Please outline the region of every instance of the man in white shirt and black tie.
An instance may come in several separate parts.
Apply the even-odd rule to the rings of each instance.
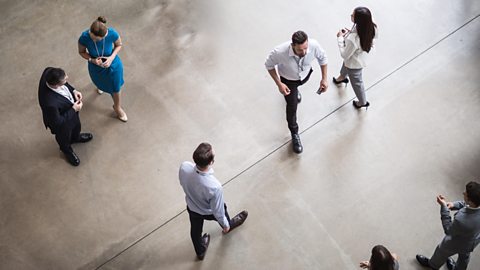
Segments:
[[[287,103],[286,108],[286,115],[289,129],[292,135],[293,151],[298,154],[304,150],[298,133],[298,126],[296,116],[297,105],[301,100],[301,95],[297,88],[307,82],[313,70],[311,64],[316,58],[321,68],[322,77],[319,88],[318,93],[324,92],[328,89],[327,72],[327,58],[326,54],[317,41],[313,39],[309,39],[307,34],[301,30],[293,33],[291,42],[286,42],[276,47],[269,55],[265,63],[267,70],[277,86],[280,93],[284,95]]]

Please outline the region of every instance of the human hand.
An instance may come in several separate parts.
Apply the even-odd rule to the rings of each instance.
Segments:
[[[325,93],[328,87],[328,80],[327,80],[324,78],[323,78],[320,83],[320,87],[322,94],[324,91]]]
[[[102,62],[101,58],[97,57],[98,58],[92,58],[91,62],[96,65],[101,66],[103,62]]]
[[[438,204],[445,206],[447,206],[447,202],[444,196],[442,195],[438,195],[436,198]]]
[[[76,90],[73,91],[76,101],[77,99],[77,101],[81,100],[80,101],[82,100],[82,96],[81,92],[80,92]]]
[[[278,86],[279,91],[281,94],[285,95],[285,96],[290,94],[290,90],[284,83],[280,83],[280,86]]]
[[[102,59],[106,59],[103,62],[102,67],[106,68],[110,67],[111,63],[112,65],[113,59],[112,57],[105,57]]]
[[[365,269],[369,267],[370,265],[369,261],[363,261],[361,262],[360,263],[360,267]]]
[[[337,32],[337,37],[344,36],[350,32],[347,28],[344,28],[340,30]]]
[[[225,234],[229,232],[230,228],[231,227],[226,227],[224,228],[223,229],[223,233]]]
[[[83,102],[81,100],[77,100],[72,106],[75,111],[78,112],[82,109],[83,105]]]

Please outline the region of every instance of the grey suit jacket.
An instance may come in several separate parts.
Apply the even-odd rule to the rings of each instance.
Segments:
[[[455,213],[453,221],[450,215],[450,211],[447,207],[442,205],[440,211],[442,224],[445,234],[445,236],[439,246],[439,248],[458,253],[465,253],[472,252],[476,246],[480,243],[480,208],[471,208],[466,206],[465,202],[461,201],[454,202],[453,210],[459,210]]]

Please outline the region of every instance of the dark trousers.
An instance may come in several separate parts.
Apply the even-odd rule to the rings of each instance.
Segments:
[[[189,214],[189,217],[191,225],[191,229],[190,231],[191,237],[194,247],[196,254],[198,255],[202,254],[205,250],[207,248],[203,245],[202,236],[203,226],[204,220],[216,220],[216,218],[212,215],[202,215],[192,211],[187,206],[187,210]],[[224,204],[225,214],[229,223],[230,223],[230,218],[228,213],[226,204]]]
[[[290,132],[293,134],[298,134],[298,126],[297,121],[296,114],[298,103],[297,94],[298,96],[298,87],[302,85],[307,82],[313,72],[312,68],[304,80],[300,80],[294,81],[285,79],[284,77],[280,77],[282,83],[284,83],[290,90],[290,94],[285,96],[284,96],[287,103],[286,108],[286,118]]]
[[[74,126],[66,128],[61,129],[55,132],[55,138],[62,152],[68,152],[73,151],[71,147],[71,144],[77,141],[79,137],[81,129],[81,124],[79,120]]]

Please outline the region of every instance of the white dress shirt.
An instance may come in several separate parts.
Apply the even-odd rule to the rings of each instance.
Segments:
[[[366,67],[366,59],[368,53],[361,48],[360,40],[357,31],[355,27],[351,32],[344,37],[343,36],[337,37],[338,45],[340,52],[341,56],[344,60],[345,67],[352,69],[360,69]],[[375,35],[374,39],[377,38],[377,30],[375,27]]]
[[[311,68],[311,64],[316,58],[320,66],[326,65],[328,60],[325,51],[322,49],[317,41],[313,39],[308,39],[308,47],[306,55],[301,58],[295,54],[291,45],[291,42],[286,42],[278,46],[273,50],[272,50],[265,63],[265,67],[269,70],[275,69],[275,65],[277,67],[279,75],[284,78],[292,81],[303,80],[308,74]]]
[[[47,85],[50,89],[59,94],[63,96],[69,100],[72,104],[74,103],[74,99],[72,95],[67,86],[63,85],[57,88],[52,88],[47,82]]]

